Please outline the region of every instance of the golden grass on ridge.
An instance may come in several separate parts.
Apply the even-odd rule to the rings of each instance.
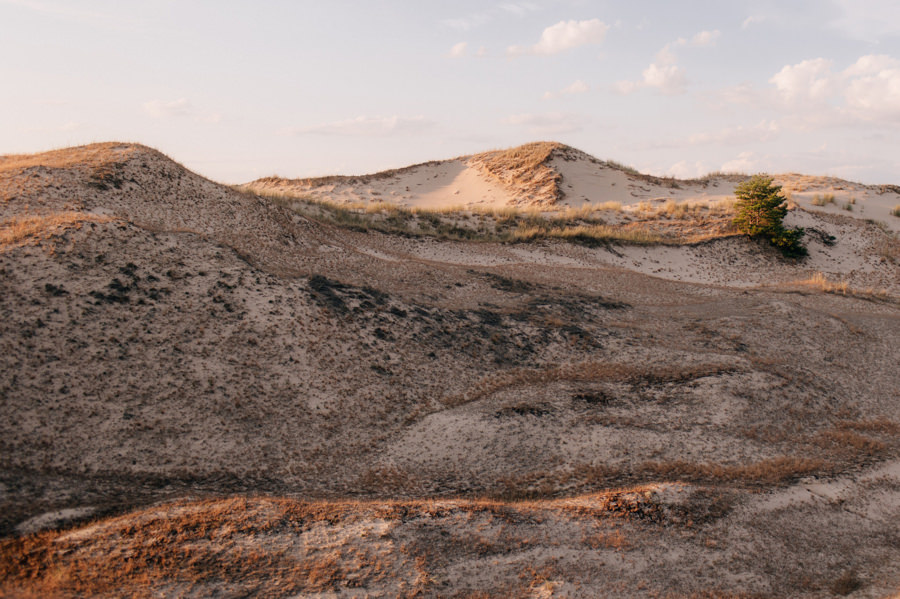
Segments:
[[[88,222],[102,223],[112,221],[111,217],[82,212],[70,211],[66,212],[59,212],[43,215],[29,215],[17,216],[0,222],[0,247],[12,245],[26,240],[30,238],[51,236],[60,232],[65,229],[80,228],[83,223]]]

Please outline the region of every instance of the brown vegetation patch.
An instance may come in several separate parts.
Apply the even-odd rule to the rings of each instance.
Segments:
[[[705,377],[731,373],[737,370],[734,366],[725,364],[709,364],[689,366],[669,366],[653,368],[641,368],[625,364],[611,363],[583,362],[585,363],[540,369],[513,369],[484,378],[463,394],[444,398],[443,404],[453,407],[480,400],[499,391],[513,387],[541,385],[563,381],[576,382],[615,382],[654,385],[674,383],[679,384]]]
[[[820,432],[813,439],[813,443],[823,448],[840,453],[850,451],[856,454],[861,453],[870,456],[878,455],[884,452],[887,447],[885,443],[876,439],[866,436],[850,430],[835,428]]]
[[[518,204],[527,200],[529,204],[547,206],[556,203],[562,196],[559,186],[562,177],[558,172],[546,164],[553,155],[554,151],[564,147],[560,144],[552,142],[534,142],[514,148],[483,153],[470,158],[469,165],[479,169],[501,183],[517,196]]]
[[[67,229],[79,229],[85,222],[101,223],[113,221],[111,217],[81,212],[69,211],[67,212],[59,212],[43,215],[23,215],[10,218],[0,222],[0,249],[33,239],[45,239],[58,234]]]
[[[681,461],[649,462],[642,465],[639,470],[647,475],[669,479],[688,480],[698,482],[716,482],[725,483],[734,482],[752,484],[782,484],[810,474],[827,470],[831,465],[820,459],[803,458],[792,456],[782,456],[747,464],[729,465],[710,463],[700,464]]]
[[[38,167],[44,167],[54,169],[63,169],[84,167],[88,165],[94,165],[121,161],[135,151],[153,151],[148,148],[134,144],[127,144],[111,142],[93,144],[33,154],[9,155],[0,155],[0,174],[5,176],[16,170]]]

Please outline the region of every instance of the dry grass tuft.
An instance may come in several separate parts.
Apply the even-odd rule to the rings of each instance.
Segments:
[[[698,464],[681,461],[649,462],[640,467],[643,474],[671,479],[685,479],[693,481],[718,482],[738,482],[752,484],[781,484],[828,468],[829,464],[822,460],[787,456],[783,456],[746,464],[736,465],[726,465],[710,463]]]
[[[825,274],[818,272],[808,279],[794,282],[795,285],[816,289],[825,293],[836,294],[863,299],[876,300],[889,300],[890,296],[887,290],[871,288],[863,289],[851,287],[846,281],[836,282],[829,280]]]
[[[457,406],[483,399],[502,390],[515,387],[548,384],[562,381],[575,382],[625,382],[639,384],[656,384],[683,383],[706,377],[735,372],[734,366],[726,364],[711,364],[688,366],[667,366],[652,368],[641,368],[626,364],[587,362],[544,369],[514,369],[484,378],[463,394],[444,398],[443,403],[448,406]]]
[[[111,217],[81,212],[70,211],[53,213],[45,215],[23,216],[17,216],[0,222],[0,248],[14,245],[32,239],[41,239],[50,237],[68,229],[78,229],[86,222],[104,223],[113,220]]]
[[[835,428],[823,431],[814,437],[813,442],[820,447],[840,452],[849,450],[858,453],[862,453],[870,456],[874,456],[883,453],[888,446],[883,442],[847,429]]]
[[[6,174],[12,171],[38,167],[44,167],[54,169],[66,169],[106,163],[119,162],[135,151],[154,151],[149,148],[135,144],[109,142],[86,145],[34,154],[8,155],[0,156],[0,174]]]
[[[526,200],[547,206],[556,203],[563,195],[559,187],[562,175],[546,164],[556,150],[563,148],[562,144],[551,142],[534,142],[514,148],[477,154],[469,159],[469,165],[479,169],[497,180],[515,194]]]

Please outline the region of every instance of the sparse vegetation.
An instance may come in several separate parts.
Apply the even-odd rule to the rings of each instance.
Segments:
[[[638,210],[642,221],[607,225],[604,212],[620,213],[623,207],[617,202],[545,212],[536,207],[466,208],[461,207],[434,209],[409,208],[386,202],[339,204],[302,197],[269,193],[261,196],[310,218],[358,231],[371,231],[417,237],[435,237],[439,239],[503,243],[516,243],[546,240],[560,240],[587,246],[604,246],[609,244],[638,245],[674,245],[695,243],[737,234],[733,228],[706,219],[723,218],[733,213],[733,202],[679,204],[667,204],[657,209],[648,205]],[[678,223],[697,224],[689,234],[681,232]],[[663,216],[674,220],[664,225],[658,222]]]
[[[891,210],[891,215],[896,217],[900,217],[900,204],[892,209]]]
[[[485,172],[515,193],[531,199],[533,203],[551,205],[563,197],[558,185],[562,176],[546,164],[555,151],[563,147],[561,144],[550,142],[535,142],[509,149],[477,154],[469,159],[469,163]]]
[[[573,206],[415,209],[397,206],[412,196],[364,179],[360,194],[335,191],[333,198],[370,200],[340,205],[287,196],[242,195],[196,176],[150,152],[123,153],[107,146],[101,153],[110,170],[77,163],[56,174],[37,158],[20,158],[0,196],[7,244],[1,248],[0,448],[0,596],[461,596],[822,596],[858,590],[875,597],[895,592],[897,539],[884,531],[900,504],[900,423],[892,392],[898,386],[896,269],[900,243],[889,227],[831,214],[801,212],[820,273],[736,239],[675,249],[670,244],[737,234],[735,204],[683,201],[690,193],[661,191],[609,171],[622,204],[582,205],[580,193],[564,199]],[[427,194],[462,166],[413,174]],[[78,220],[85,210],[101,207],[116,220],[103,226]],[[523,244],[553,240],[608,247],[598,252],[559,243]],[[554,161],[584,158],[563,149]],[[828,183],[840,195],[857,190]]]
[[[48,214],[32,216],[28,215],[18,216],[0,222],[0,247],[15,244],[31,238],[41,238],[53,235],[70,228],[79,228],[86,222],[100,223],[112,221],[110,217],[82,212],[58,212]]]
[[[835,196],[829,193],[822,196],[820,196],[817,194],[812,198],[811,203],[814,206],[821,207],[836,203],[835,202]]]
[[[891,298],[886,290],[870,288],[866,289],[860,289],[852,287],[845,281],[832,281],[824,273],[818,272],[808,279],[796,282],[797,284],[808,287],[817,289],[822,292],[855,297],[863,299],[880,300],[887,300]]]

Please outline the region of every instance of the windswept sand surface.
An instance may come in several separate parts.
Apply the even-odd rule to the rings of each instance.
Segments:
[[[808,229],[809,258],[790,262],[764,245],[733,236],[685,246],[578,245],[556,241],[525,243],[461,242],[335,227],[194,175],[155,151],[135,145],[102,144],[41,155],[0,158],[0,554],[0,596],[323,596],[534,597],[662,596],[889,597],[900,591],[900,470],[900,268],[896,237],[856,212],[794,208],[787,219]],[[445,190],[490,184],[497,197],[463,195],[459,204],[494,201],[525,184],[465,169],[459,161],[410,167],[396,176],[423,182],[417,200],[442,205]],[[540,169],[540,203],[560,184],[562,203],[595,188],[604,171],[617,188],[639,183],[570,151],[571,178]],[[807,282],[816,272],[845,288]]]

